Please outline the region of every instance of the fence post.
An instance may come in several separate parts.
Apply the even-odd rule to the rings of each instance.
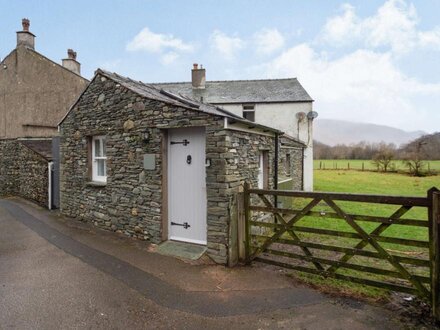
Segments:
[[[245,231],[245,263],[248,264],[251,262],[250,257],[250,204],[249,183],[245,181],[244,186],[244,190],[243,194],[244,204],[243,202],[244,207],[244,211]]]
[[[430,243],[430,257],[431,265],[430,269],[431,275],[431,301],[432,313],[436,320],[440,322],[440,191],[435,188],[431,188],[428,192],[428,197],[430,200],[429,215],[430,229],[429,227]]]

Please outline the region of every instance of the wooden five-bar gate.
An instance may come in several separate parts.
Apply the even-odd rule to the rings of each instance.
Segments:
[[[294,270],[416,295],[430,302],[435,317],[440,320],[440,241],[440,193],[435,187],[428,191],[426,197],[411,197],[353,194],[252,189],[246,183],[244,191],[239,197],[239,216],[242,220],[239,237],[242,260],[246,262],[258,261]]]

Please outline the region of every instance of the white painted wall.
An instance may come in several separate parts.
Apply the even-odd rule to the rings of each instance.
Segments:
[[[297,138],[306,144],[308,146],[304,151],[304,191],[313,191],[313,122],[305,118],[303,121],[299,122],[295,115],[299,112],[303,112],[307,113],[313,110],[313,106],[311,102],[306,102],[302,103],[260,103],[255,104],[255,121],[260,124],[272,127],[280,130],[293,137]],[[243,109],[241,104],[220,104],[218,105],[236,114],[242,116]]]

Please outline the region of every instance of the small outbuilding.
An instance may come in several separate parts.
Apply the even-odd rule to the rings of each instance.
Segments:
[[[208,255],[218,263],[227,264],[233,237],[231,219],[231,211],[235,196],[245,181],[256,187],[273,189],[278,173],[275,169],[275,153],[278,148],[281,131],[252,122],[216,106],[206,104],[109,72],[98,69],[93,79],[59,125],[61,140],[60,174],[61,210],[63,214],[90,222],[99,227],[157,243],[167,240],[174,240],[206,245]]]

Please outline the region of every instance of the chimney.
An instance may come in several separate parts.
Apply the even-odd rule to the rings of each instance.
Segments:
[[[17,32],[17,46],[23,45],[29,48],[34,49],[35,43],[35,35],[30,32],[29,30],[30,24],[30,20],[26,18],[22,18],[22,26],[23,30]]]
[[[201,64],[200,68],[198,68],[198,64],[197,63],[193,64],[192,75],[192,87],[195,89],[203,89],[205,88],[206,76],[205,70],[202,66]]]
[[[62,59],[62,65],[67,69],[79,75],[80,75],[80,63],[76,60],[77,54],[76,52],[71,49],[68,49],[67,52],[68,56],[66,59]]]

